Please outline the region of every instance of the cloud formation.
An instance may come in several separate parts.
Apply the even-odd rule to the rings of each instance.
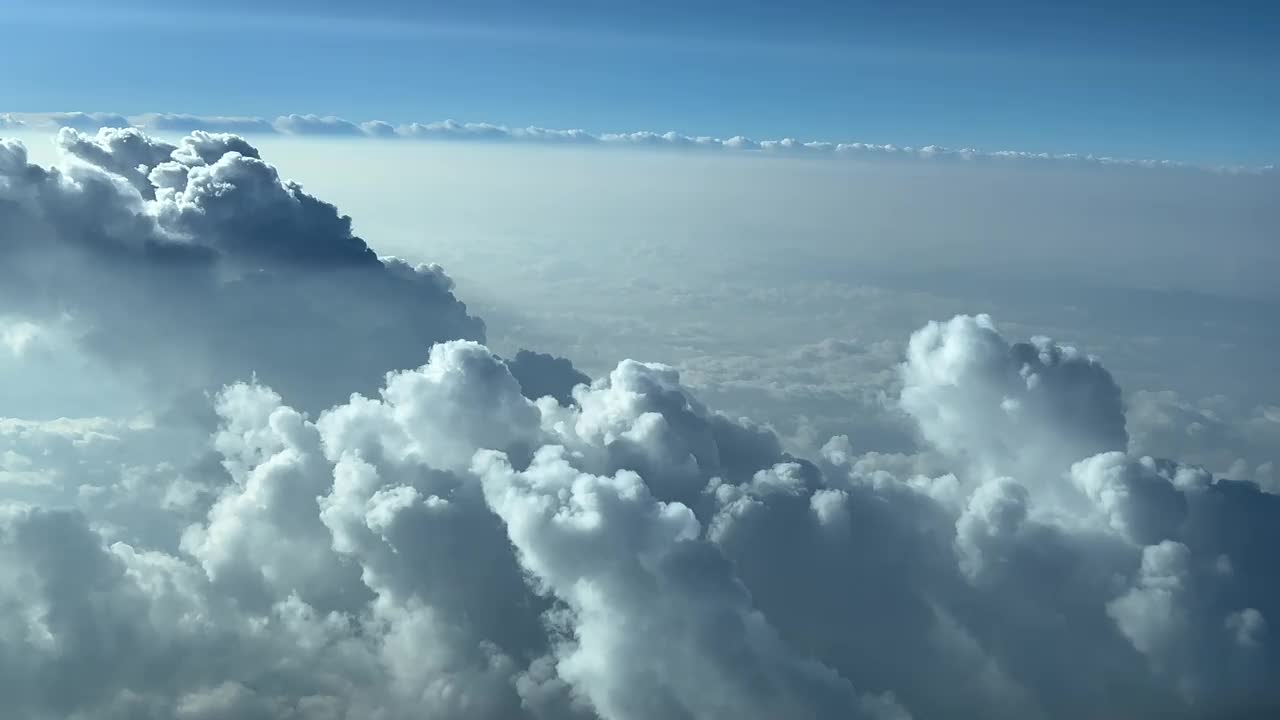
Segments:
[[[1099,361],[1069,346],[1059,345],[1042,336],[1023,343],[1007,343],[987,315],[973,317],[961,316],[944,323],[931,323],[911,336],[904,367],[901,405],[916,421],[926,441],[938,450],[974,466],[979,475],[1010,475],[1054,487],[1074,460],[1103,452],[1126,449],[1128,442],[1120,388]]]
[[[81,349],[171,391],[219,388],[207,402],[212,435],[153,418],[0,422],[0,689],[11,712],[26,718],[495,718],[646,720],[654,718],[1015,718],[1269,716],[1280,706],[1274,633],[1280,595],[1271,549],[1280,541],[1280,496],[1181,461],[1138,454],[1122,390],[1098,358],[1043,337],[1011,342],[987,315],[925,325],[907,341],[894,403],[911,421],[925,448],[919,456],[855,452],[849,438],[831,439],[813,459],[792,456],[771,429],[708,409],[669,365],[623,360],[593,380],[561,358],[524,350],[508,360],[493,353],[440,268],[378,257],[337,209],[282,178],[243,137],[197,132],[172,145],[131,129],[60,133],[61,167],[32,166],[19,143],[0,144],[0,307],[8,353],[55,323]],[[795,350],[797,358],[828,360],[857,351],[855,343],[835,339]]]
[[[175,146],[152,138],[135,129],[103,130],[91,136],[67,128],[57,136],[63,163],[52,170],[29,164],[24,146],[8,141],[0,146],[0,223],[13,230],[0,247],[0,303],[35,326],[69,316],[87,346],[106,360],[140,372],[151,383],[178,390],[201,390],[255,374],[316,410],[359,389],[372,390],[389,367],[416,363],[433,342],[456,338],[484,339],[484,325],[452,296],[452,282],[439,266],[409,264],[396,258],[380,258],[351,230],[351,219],[281,176],[241,137],[195,131]]]
[[[413,122],[397,125],[380,120],[354,121],[330,115],[290,114],[274,118],[207,116],[167,113],[150,113],[129,117],[108,113],[61,112],[55,113],[12,113],[2,116],[28,127],[55,130],[64,126],[90,133],[102,128],[132,126],[155,132],[189,132],[196,131],[303,136],[395,138],[447,141],[473,141],[711,150],[822,157],[1033,164],[1049,162],[1072,165],[1178,170],[1211,170],[1220,172],[1274,174],[1274,166],[1205,167],[1176,160],[1125,158],[1091,154],[950,148],[934,144],[919,147],[859,142],[808,141],[792,138],[755,140],[741,135],[724,138],[685,135],[674,131],[592,132],[581,129],[553,129],[534,126],[519,127],[483,122],[461,122],[451,119],[425,123]]]
[[[258,134],[275,132],[275,128],[270,121],[262,118],[241,116],[199,116],[187,114],[161,113],[149,113],[132,118],[132,124],[138,127],[157,132],[166,132],[189,133],[196,131],[204,131],[213,133]]]

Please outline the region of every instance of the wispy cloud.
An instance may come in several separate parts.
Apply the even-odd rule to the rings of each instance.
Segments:
[[[740,135],[726,138],[689,135],[672,131],[592,132],[582,129],[556,129],[533,126],[517,127],[485,122],[461,122],[450,119],[425,123],[414,122],[397,125],[380,120],[354,121],[334,116],[292,114],[271,118],[248,116],[208,116],[168,113],[149,113],[132,116],[95,112],[0,113],[0,129],[16,127],[53,130],[63,126],[90,132],[102,127],[132,126],[159,132],[190,132],[196,130],[254,135],[259,134],[429,140],[565,144],[661,148],[794,155],[939,161],[1053,163],[1257,174],[1275,173],[1275,166],[1210,166],[1165,159],[1127,158],[1081,153],[1062,153],[946,147],[934,144],[915,146],[850,141],[802,140],[790,137],[758,140]]]

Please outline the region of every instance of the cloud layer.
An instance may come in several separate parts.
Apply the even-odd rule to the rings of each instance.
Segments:
[[[105,127],[133,127],[156,132],[205,132],[305,136],[393,138],[448,141],[472,141],[710,150],[824,157],[979,162],[1053,163],[1155,169],[1204,170],[1239,173],[1274,173],[1274,166],[1205,167],[1174,160],[1122,158],[1091,154],[1038,152],[945,147],[934,144],[918,147],[860,142],[808,141],[791,138],[757,140],[740,135],[727,138],[687,135],[673,131],[591,132],[580,129],[553,129],[538,127],[516,127],[484,122],[461,122],[451,119],[426,123],[413,122],[398,125],[378,120],[359,122],[334,116],[292,114],[271,118],[247,116],[205,116],[169,113],[149,113],[128,117],[112,113],[57,112],[53,113],[11,113],[0,116],[0,127],[23,127],[55,130],[66,127],[90,133]]]
[[[1222,480],[1191,464],[1134,453],[1122,391],[1099,359],[1046,338],[1010,341],[989,316],[963,316],[921,327],[907,342],[894,403],[923,440],[920,456],[856,454],[848,438],[832,438],[815,458],[794,457],[770,429],[708,409],[671,366],[624,360],[594,380],[557,357],[526,351],[504,360],[484,345],[484,326],[466,312],[441,269],[377,257],[336,209],[282,178],[243,137],[195,132],[173,146],[134,130],[60,133],[61,167],[32,166],[19,143],[0,144],[0,300],[7,346],[28,348],[44,327],[128,377],[143,377],[203,420],[0,421],[0,691],[12,713],[28,718],[512,718],[634,720],[657,718],[1015,718],[1269,716],[1280,706],[1274,636],[1280,589],[1271,553],[1280,537],[1280,499],[1250,482]],[[843,352],[836,340],[796,354]]]

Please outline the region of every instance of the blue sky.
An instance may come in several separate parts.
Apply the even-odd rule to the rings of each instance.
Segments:
[[[722,2],[681,3],[663,0],[641,4],[595,0],[440,2],[296,0],[196,4],[127,0],[110,6],[88,0],[9,0],[5,10],[11,30],[0,48],[0,61],[9,71],[4,111],[69,110],[267,115],[313,113],[398,122],[453,119],[600,131],[671,130],[692,134],[735,135],[1108,154],[1218,163],[1264,164],[1280,161],[1280,141],[1274,132],[1280,97],[1280,15],[1277,3],[1053,3],[1049,2],[913,3],[909,9],[883,3],[800,0],[794,3]]]

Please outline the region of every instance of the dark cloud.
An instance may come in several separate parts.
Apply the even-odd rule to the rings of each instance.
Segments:
[[[316,410],[357,390],[372,391],[388,368],[417,365],[434,342],[455,338],[484,339],[484,327],[452,294],[452,282],[438,266],[411,265],[395,258],[379,258],[351,228],[351,219],[282,177],[241,137],[195,132],[176,146],[151,139],[136,130],[103,130],[93,137],[64,129],[59,146],[73,161],[58,170],[29,165],[21,145],[5,144],[0,165],[5,182],[0,201],[0,224],[15,229],[0,246],[5,306],[38,321],[69,314],[83,332],[86,344],[109,361],[140,371],[162,388],[208,387],[255,374]]]
[[[544,353],[521,349],[507,363],[508,369],[520,384],[523,394],[532,401],[545,396],[550,396],[563,405],[571,404],[573,400],[572,390],[577,386],[590,384],[591,380],[588,376],[578,371],[569,360]]]

